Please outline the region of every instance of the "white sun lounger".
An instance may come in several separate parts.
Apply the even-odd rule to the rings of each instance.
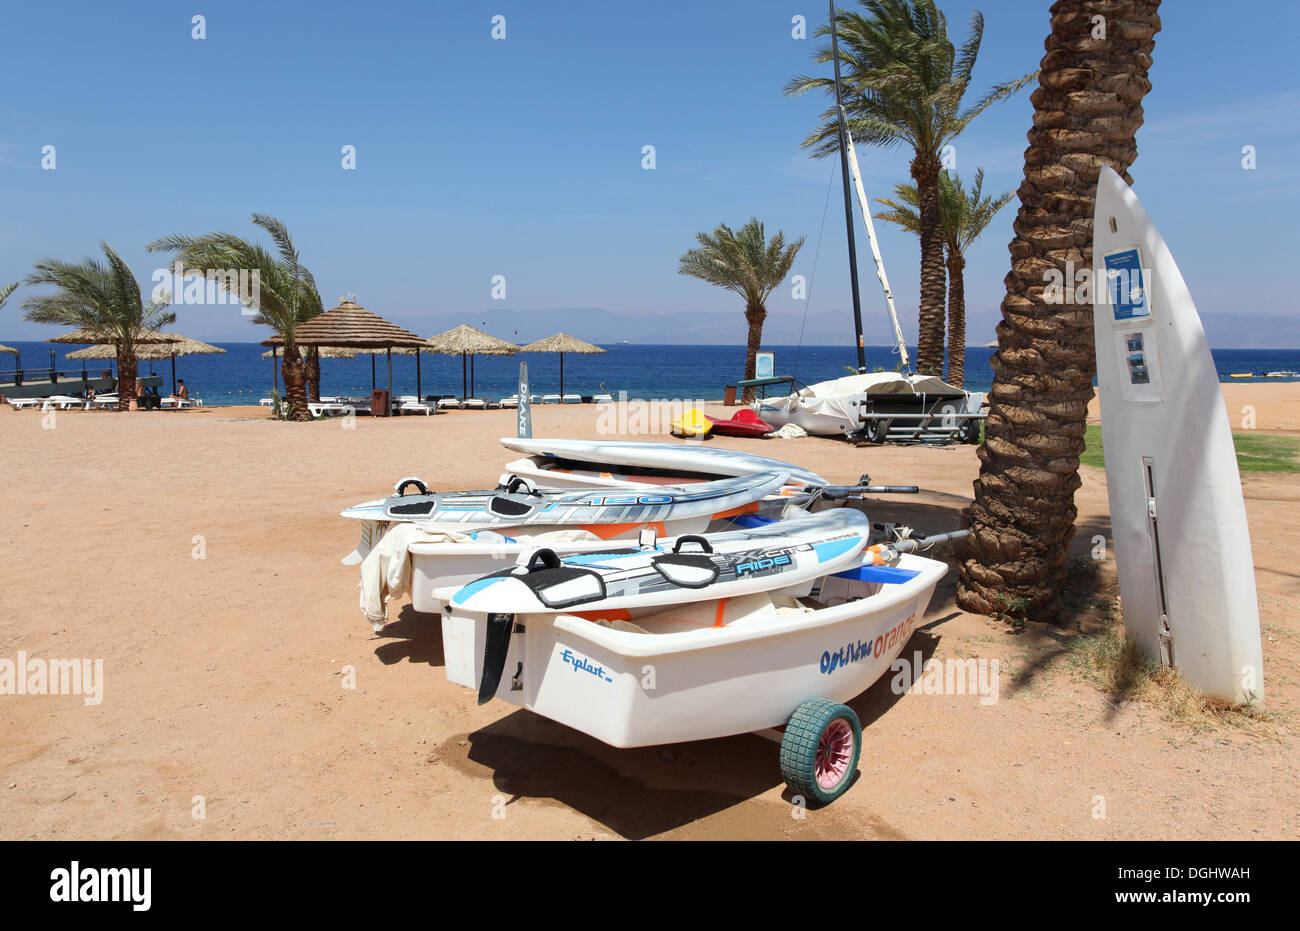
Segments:
[[[10,399],[9,404],[15,409],[22,409],[41,406],[46,399],[40,398],[20,398],[18,399]]]
[[[342,404],[309,402],[308,405],[309,410],[314,418],[320,418],[326,416],[344,416],[355,413],[355,409],[350,405]]]
[[[459,409],[462,405],[460,399],[454,398],[443,398],[436,401],[438,409]]]
[[[557,394],[547,394],[542,396],[541,403],[560,403],[561,397]]]
[[[598,394],[593,396],[593,402],[598,404],[603,403],[612,403],[613,399],[611,395],[606,393],[607,394]]]
[[[463,407],[467,409],[486,409],[488,406],[488,402],[481,398],[469,398],[464,400]]]
[[[516,395],[500,399],[500,403],[501,408],[518,408],[520,398]]]
[[[581,396],[577,394],[565,394],[562,398],[562,403],[581,403]]]
[[[259,399],[259,405],[268,408],[273,406],[273,401],[270,397]]]

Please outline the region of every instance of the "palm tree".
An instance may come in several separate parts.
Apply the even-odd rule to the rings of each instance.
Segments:
[[[0,309],[2,309],[8,298],[19,285],[20,283],[16,282],[7,286],[0,286]]]
[[[982,193],[983,170],[977,168],[973,187],[967,192],[959,176],[941,173],[939,177],[942,235],[945,249],[948,284],[948,317],[947,382],[958,387],[964,386],[965,324],[964,275],[966,250],[981,234],[995,215],[1013,196],[1013,192],[1004,192],[996,197]],[[874,216],[895,223],[907,231],[919,234],[918,194],[915,184],[898,184],[895,189],[897,200],[877,199],[890,210]]]
[[[211,233],[196,237],[177,235],[160,238],[148,245],[149,251],[172,252],[187,270],[197,273],[215,273],[219,287],[232,293],[246,304],[256,301],[254,323],[272,326],[284,340],[284,356],[281,367],[292,420],[311,420],[307,406],[306,367],[295,340],[297,326],[324,310],[313,276],[303,264],[286,226],[270,215],[254,213],[251,222],[268,233],[275,247],[274,253],[260,245],[228,233]],[[229,274],[241,269],[250,271],[247,277]]]
[[[942,150],[986,107],[1013,94],[1033,78],[1033,74],[994,87],[972,107],[962,108],[982,39],[983,17],[977,10],[971,16],[970,33],[958,50],[949,39],[945,17],[932,0],[860,0],[867,16],[842,10],[835,17],[842,68],[847,129],[856,141],[888,148],[903,143],[914,151],[909,171],[917,186],[920,223],[921,265],[918,346],[918,372],[940,375],[943,368],[945,272],[938,188]],[[823,113],[823,122],[802,144],[820,158],[839,152],[837,114],[834,106]],[[801,94],[817,88],[834,94],[832,78],[796,77],[785,86],[786,94]],[[817,49],[814,60],[819,64],[832,61],[830,45]],[[819,27],[818,35],[830,35],[830,26]]]
[[[54,293],[28,297],[23,303],[26,320],[38,323],[71,326],[90,330],[97,336],[116,343],[119,378],[119,410],[132,410],[136,408],[135,387],[137,372],[136,346],[142,330],[156,329],[175,321],[175,313],[166,311],[170,298],[144,304],[137,280],[128,265],[107,242],[100,242],[104,260],[88,256],[77,264],[46,258],[35,263],[33,272],[23,280],[29,286],[51,285],[58,289]]]
[[[785,279],[806,236],[787,244],[783,232],[778,231],[769,242],[765,236],[764,224],[753,218],[735,233],[725,224],[720,224],[712,233],[700,232],[695,236],[701,247],[687,251],[679,260],[679,274],[695,277],[735,292],[745,299],[748,331],[745,379],[753,379],[755,375],[756,355],[761,347],[763,325],[766,315],[766,301],[772,292]],[[747,387],[742,396],[746,403],[754,400],[756,393],[754,387]]]
[[[1058,0],[1051,8],[1051,31],[1045,45],[1038,88],[1033,93],[1034,114],[1015,229],[996,353],[991,361],[995,377],[971,516],[972,537],[961,567],[957,602],[968,611],[1049,621],[1059,616],[1076,513],[1079,455],[1083,451],[1086,413],[1096,369],[1091,304],[1069,305],[1044,300],[1048,273],[1065,270],[1067,261],[1090,268],[1094,203],[1100,167],[1107,164],[1124,177],[1136,156],[1135,134],[1143,121],[1142,100],[1151,87],[1148,74],[1159,24],[1158,0]]]

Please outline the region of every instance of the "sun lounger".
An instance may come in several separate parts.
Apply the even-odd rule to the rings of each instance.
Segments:
[[[500,406],[503,408],[518,408],[520,398],[516,395],[500,399]]]
[[[412,413],[422,413],[428,416],[434,414],[434,406],[417,400],[412,400],[406,401],[400,401],[399,412],[403,414]]]
[[[41,398],[21,398],[17,399],[10,399],[9,402],[14,409],[24,409],[33,407],[37,407],[43,404],[45,399]]]
[[[443,398],[437,401],[437,407],[440,409],[459,409],[462,405],[460,400],[456,398]]]
[[[329,416],[344,416],[355,413],[355,409],[350,405],[345,404],[308,402],[308,407],[314,419]]]
[[[611,395],[607,393],[603,394],[598,394],[593,396],[593,403],[612,403],[613,399]]]
[[[468,398],[463,401],[463,407],[467,409],[478,409],[480,410],[488,408],[488,402],[480,398]]]
[[[562,403],[581,403],[582,397],[576,394],[565,394],[562,398]]]
[[[259,400],[259,405],[268,408],[273,406],[273,399],[269,398],[263,398]]]
[[[560,395],[556,394],[547,394],[542,396],[541,403],[560,403]]]

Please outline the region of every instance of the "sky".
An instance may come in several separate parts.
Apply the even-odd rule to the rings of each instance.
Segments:
[[[825,6],[792,0],[441,2],[56,2],[8,2],[0,40],[0,281],[19,281],[42,256],[78,260],[106,239],[130,262],[146,291],[166,259],[143,248],[160,235],[221,230],[256,237],[249,215],[268,212],[287,223],[328,307],[349,292],[368,308],[425,336],[435,316],[459,314],[476,326],[500,308],[537,315],[533,339],[556,330],[565,310],[592,307],[627,314],[736,311],[736,343],[745,337],[736,296],[675,272],[696,232],[760,217],[769,232],[808,237],[793,272],[811,278],[811,312],[843,312],[845,342],[852,338],[845,232],[836,160],[811,160],[800,146],[827,101],[782,94],[790,77],[810,71]],[[1133,174],[1137,192],[1163,232],[1202,312],[1277,313],[1295,312],[1294,270],[1300,197],[1300,69],[1294,47],[1300,4],[1268,2],[1240,21],[1217,2],[1165,2]],[[971,94],[1037,69],[1049,27],[1048,0],[986,0],[984,40]],[[986,191],[1014,190],[1019,185],[1032,109],[1028,90],[982,114],[955,142],[958,173],[986,170]],[[970,312],[996,310],[1002,299],[1015,199],[968,252],[966,292]],[[915,336],[919,250],[914,237],[878,223],[881,245],[906,333]],[[178,307],[177,331],[207,340],[258,340],[270,334],[224,306]],[[887,196],[907,176],[908,151],[858,148],[869,197]],[[45,339],[58,330],[22,321],[23,286],[0,312],[0,340]],[[884,312],[859,225],[864,316]],[[965,36],[971,5],[940,0],[955,42]],[[783,286],[769,302],[770,314],[803,315],[806,305]],[[806,17],[808,38],[793,38],[795,16]],[[355,170],[343,168],[343,146],[355,146]],[[505,300],[493,299],[493,276],[505,278]],[[1255,147],[1256,168],[1241,167],[1246,145]],[[44,146],[54,146],[55,169],[42,168]],[[195,13],[204,16],[205,39],[193,38]],[[504,17],[505,39],[492,38],[495,16]],[[647,145],[654,146],[655,168],[642,167]]]

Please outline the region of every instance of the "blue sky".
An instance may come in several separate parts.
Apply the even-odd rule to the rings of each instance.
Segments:
[[[538,314],[535,337],[553,331],[558,310],[598,307],[617,312],[736,311],[739,343],[744,323],[733,295],[676,274],[677,260],[697,231],[758,216],[773,230],[809,236],[795,271],[809,276],[821,236],[811,310],[843,312],[849,341],[849,293],[837,164],[808,159],[799,146],[826,101],[781,94],[790,76],[808,71],[824,6],[789,0],[710,0],[706,2],[303,3],[206,0],[191,3],[9,3],[0,47],[0,282],[18,280],[39,257],[79,258],[106,238],[131,262],[143,284],[164,261],[142,247],[164,233],[227,230],[253,236],[252,211],[272,213],[288,223],[329,307],[347,291],[372,310],[428,336],[430,317],[457,312],[476,324],[498,307]],[[1300,22],[1296,4],[1270,4],[1241,21],[1214,2],[1165,3],[1134,176],[1139,194],[1166,236],[1202,311],[1291,312],[1300,195],[1300,75],[1293,46]],[[1047,2],[987,2],[976,90],[1036,69],[1049,26]],[[957,142],[958,171],[986,168],[988,190],[1016,189],[1032,111],[1027,91],[981,116]],[[968,254],[967,301],[972,312],[997,309],[1008,264],[1014,199]],[[914,238],[882,227],[882,247],[907,333],[915,334],[918,249]],[[227,307],[185,307],[175,328],[200,339],[260,339],[267,335]],[[862,148],[859,153],[870,197],[883,196],[907,176],[907,152]],[[0,314],[0,339],[43,339],[54,331],[21,321],[22,288]],[[882,312],[864,241],[860,240],[865,315]],[[964,36],[970,5],[943,1],[954,39]],[[768,305],[772,314],[802,314],[804,306],[782,288]],[[507,301],[491,300],[492,276],[506,275]],[[790,37],[795,14],[808,17],[808,40]],[[1243,145],[1257,147],[1257,169],[1241,169]],[[343,145],[356,146],[356,171],[341,169]],[[56,145],[57,169],[41,170],[44,145]],[[206,39],[190,38],[194,13],[206,16]],[[506,17],[506,40],[490,38],[494,14]],[[642,170],[643,145],[656,146],[657,168]]]

